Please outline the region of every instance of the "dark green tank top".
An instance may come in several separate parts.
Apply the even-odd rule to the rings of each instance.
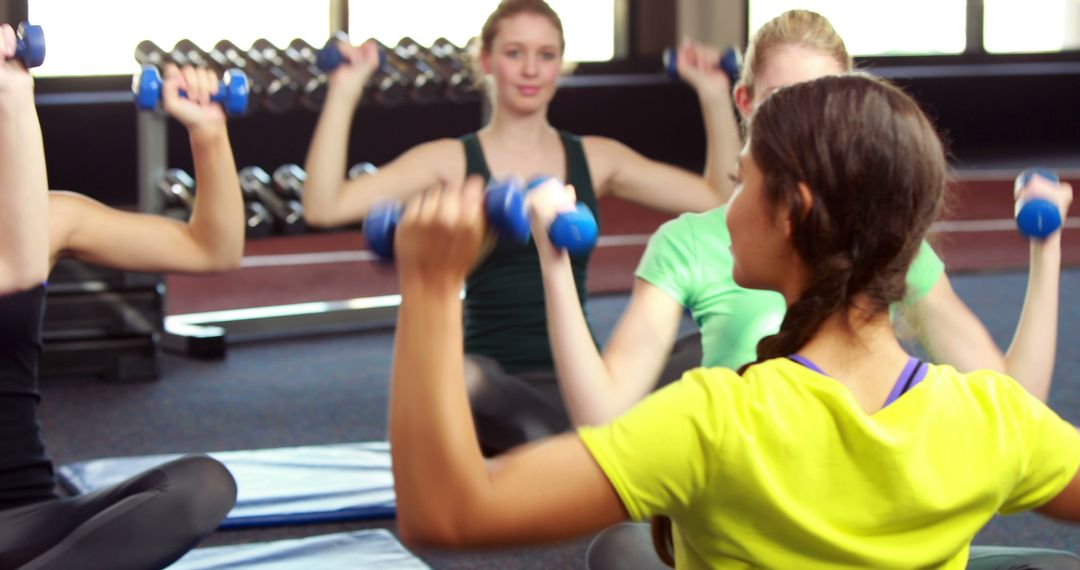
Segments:
[[[467,278],[464,310],[465,320],[465,353],[488,356],[498,362],[506,371],[513,373],[554,368],[547,331],[543,285],[537,250],[532,240],[523,245],[500,237],[491,253]],[[567,170],[565,181],[574,186],[578,200],[586,204],[599,221],[597,201],[580,137],[560,131],[559,135],[565,150]],[[478,174],[484,177],[485,183],[492,177],[477,136],[474,132],[461,138],[466,156],[467,175]],[[577,291],[584,311],[587,294],[585,285],[589,253],[571,259]]]

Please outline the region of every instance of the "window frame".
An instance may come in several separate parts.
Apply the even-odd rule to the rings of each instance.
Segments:
[[[1007,54],[989,54],[983,47],[984,19],[984,0],[967,0],[967,21],[966,44],[964,53],[943,55],[863,56],[856,57],[857,67],[874,69],[885,75],[908,77],[917,76],[947,76],[959,66],[974,66],[974,69],[964,69],[965,73],[993,75],[1017,73],[1015,64],[1032,63],[1050,64],[1041,68],[1053,73],[1075,73],[1080,57],[1080,48],[1054,52]],[[617,9],[615,38],[616,50],[614,59],[606,62],[586,62],[578,65],[576,75],[631,74],[657,73],[656,54],[640,52],[640,4],[656,0],[617,0]],[[81,77],[42,77],[36,79],[37,90],[41,94],[130,90],[131,75]],[[330,16],[328,35],[337,30],[348,31],[348,0],[326,0]],[[0,12],[9,23],[28,19],[28,0],[0,0],[0,6],[6,6],[6,13]],[[748,19],[750,0],[742,0],[743,18],[741,43],[745,46],[750,34]],[[670,0],[671,11],[677,10],[677,1]],[[672,43],[676,41],[676,30],[670,30]]]

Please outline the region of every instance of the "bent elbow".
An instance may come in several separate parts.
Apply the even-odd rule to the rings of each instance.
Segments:
[[[469,546],[453,524],[441,524],[432,517],[428,516],[404,516],[398,515],[398,534],[401,541],[405,546],[410,547],[453,549],[461,549]]]

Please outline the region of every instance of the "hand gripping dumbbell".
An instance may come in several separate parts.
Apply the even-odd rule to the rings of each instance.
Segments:
[[[16,47],[13,59],[17,59],[21,61],[24,67],[28,69],[42,65],[46,52],[44,35],[41,26],[31,25],[26,22],[21,22],[16,31]]]
[[[489,183],[485,197],[485,211],[490,222],[500,233],[523,244],[528,242],[531,236],[531,226],[526,198],[530,192],[554,178],[549,176],[538,176],[533,178],[526,184],[522,184],[521,180],[513,177],[502,180],[493,180]],[[553,245],[566,250],[572,255],[577,256],[591,251],[595,246],[598,235],[598,227],[593,213],[584,203],[578,202],[573,211],[558,213],[548,229],[548,235]]]
[[[379,62],[369,81],[370,88],[365,91],[365,97],[369,97],[379,104],[390,106],[402,103],[409,94],[411,85],[409,78],[400,73],[397,67],[388,64],[387,49],[382,44],[378,44]],[[347,36],[342,33],[338,32],[328,40],[322,49],[315,52],[315,64],[324,73],[331,73],[341,65],[347,59],[338,47],[337,41],[349,42]],[[297,39],[289,45],[300,53],[304,52],[304,45]]]
[[[337,42],[340,41],[348,43],[350,41],[347,35],[342,32],[337,32],[331,36],[322,49],[316,53],[316,66],[325,73],[331,73],[347,60],[346,56],[339,49]],[[379,57],[378,67],[381,68],[385,66],[387,62],[387,58],[386,51],[380,43],[378,51]]]
[[[226,72],[223,81],[219,82],[218,93],[212,96],[210,100],[221,104],[229,116],[243,115],[248,105],[249,86],[247,76],[237,68]],[[144,64],[140,73],[134,77],[133,88],[136,104],[139,109],[146,110],[154,109],[161,100],[161,90],[163,81],[158,69],[149,64]],[[186,98],[186,93],[181,89],[180,95]]]
[[[1059,229],[1062,224],[1062,218],[1058,206],[1050,201],[1043,198],[1029,198],[1016,202],[1016,220],[1019,231],[1027,238],[1044,239]],[[1043,167],[1034,167],[1023,170],[1017,177],[1014,184],[1014,192],[1018,193],[1023,188],[1028,185],[1034,176],[1038,176],[1056,184],[1060,183],[1060,179],[1053,170]]]
[[[552,177],[536,177],[526,185],[516,178],[490,181],[485,195],[484,207],[488,220],[500,234],[526,244],[531,236],[531,229],[525,197],[533,189],[548,181]],[[579,202],[573,211],[559,213],[548,228],[548,234],[553,245],[566,250],[572,255],[582,255],[595,247],[598,231],[595,218],[587,206]],[[392,259],[394,234],[402,212],[402,205],[396,201],[385,201],[374,204],[364,221],[364,236],[371,250],[384,259]]]
[[[735,46],[728,46],[724,51],[721,57],[718,67],[724,72],[732,86],[736,84],[740,76],[742,61],[742,55],[740,50]],[[679,79],[677,56],[677,50],[670,47],[664,50],[662,58],[665,72],[671,79]]]

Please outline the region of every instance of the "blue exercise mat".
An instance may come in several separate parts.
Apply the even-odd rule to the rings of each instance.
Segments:
[[[406,550],[388,530],[376,529],[259,543],[201,548],[193,550],[169,567],[168,570],[220,570],[243,569],[247,570],[344,569],[430,570],[429,566]]]
[[[359,443],[307,446],[207,453],[227,467],[238,483],[237,503],[219,528],[240,528],[323,522],[335,522],[376,518],[391,518],[395,516],[395,500],[388,441]],[[182,455],[157,455],[151,456],[98,459],[61,466],[58,471],[61,483],[73,492],[79,494],[109,486]]]

